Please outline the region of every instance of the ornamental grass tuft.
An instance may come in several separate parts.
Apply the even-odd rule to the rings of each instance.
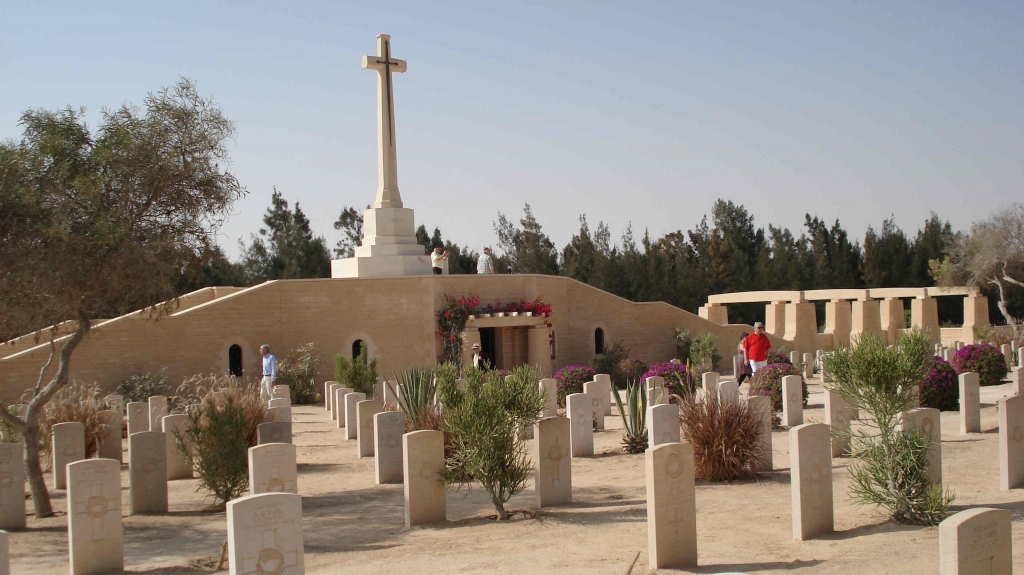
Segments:
[[[696,393],[688,393],[672,398],[679,405],[682,442],[692,444],[694,451],[695,477],[710,481],[724,481],[756,477],[759,462],[766,458],[765,447],[761,441],[761,429],[764,424],[763,415],[756,411],[745,401],[720,401],[716,395],[704,397]]]

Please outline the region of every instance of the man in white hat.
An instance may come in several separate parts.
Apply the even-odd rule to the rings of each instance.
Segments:
[[[743,347],[746,351],[746,354],[753,374],[767,365],[767,354],[771,347],[770,341],[764,333],[763,323],[757,321],[754,325],[754,333],[750,334],[743,343]]]
[[[483,357],[482,352],[482,347],[480,343],[474,343],[472,346],[473,355],[472,360],[472,364],[474,368],[480,369],[485,367],[486,361]]]

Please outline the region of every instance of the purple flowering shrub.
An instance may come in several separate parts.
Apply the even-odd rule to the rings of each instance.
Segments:
[[[630,357],[620,361],[616,367],[619,372],[626,382],[634,382],[641,381],[644,374],[648,369],[647,365],[639,359]]]
[[[577,365],[570,365],[559,370],[553,375],[557,382],[558,396],[558,405],[564,408],[567,395],[577,393],[583,393],[583,383],[594,380],[596,372],[589,367]]]
[[[981,386],[997,385],[1007,372],[1005,357],[999,349],[989,344],[971,344],[964,347],[957,351],[951,363],[957,374],[969,372],[978,372]]]
[[[920,384],[920,402],[922,407],[935,408],[945,411],[959,410],[959,382],[956,370],[947,362],[940,357],[935,356],[929,361],[925,377]]]
[[[792,364],[789,357],[785,352],[781,351],[773,350],[769,350],[766,357],[768,365],[777,364]]]
[[[692,378],[688,373],[685,365],[669,362],[665,362],[652,365],[641,377],[641,381],[645,381],[649,377],[660,377],[664,378],[666,387],[671,395],[683,395],[685,385],[686,391],[693,392],[696,386]]]
[[[758,370],[751,379],[749,394],[757,394],[769,396],[771,401],[773,411],[782,411],[782,394],[781,381],[784,376],[795,375],[801,375],[800,371],[786,359],[787,363],[770,363],[765,367]],[[801,376],[803,401],[805,407],[809,394],[806,382]]]

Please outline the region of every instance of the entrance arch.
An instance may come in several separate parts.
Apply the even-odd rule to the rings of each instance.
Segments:
[[[241,346],[237,344],[232,344],[228,351],[228,358],[229,372],[236,377],[241,378],[243,374],[243,355]]]

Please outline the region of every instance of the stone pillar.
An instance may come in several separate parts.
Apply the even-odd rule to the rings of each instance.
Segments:
[[[935,299],[930,297],[918,297],[911,301],[911,321],[912,327],[920,328],[929,333],[932,343],[941,343],[941,333],[939,327],[937,308],[937,303]]]
[[[446,491],[442,474],[444,467],[444,435],[442,431],[422,430],[403,434],[403,461],[405,528],[419,525],[446,521]]]
[[[773,467],[772,429],[771,425],[772,417],[772,410],[769,396],[757,395],[747,396],[747,401],[753,411],[759,415],[761,419],[760,433],[761,458],[758,462],[758,471],[770,471]]]
[[[834,300],[826,302],[825,309],[826,315],[824,333],[828,333],[833,334],[834,344],[839,345],[849,345],[852,322],[851,324],[851,305],[849,301],[843,300]]]
[[[981,433],[980,394],[979,388],[980,382],[980,374],[973,372],[967,372],[959,375],[959,402],[960,406],[959,417],[961,436],[970,433]]]
[[[783,425],[787,427],[794,427],[803,424],[803,405],[802,380],[800,376],[783,376],[781,384],[782,388],[783,418]]]
[[[978,296],[967,296],[964,300],[964,311],[963,340],[970,344],[978,343],[978,339],[975,334],[974,328],[986,328],[991,326],[990,322],[987,296]]]
[[[1011,574],[1013,569],[1011,521],[1011,511],[1007,510],[981,507],[969,509],[952,515],[939,524],[939,575]]]
[[[551,355],[550,337],[549,328],[545,325],[541,325],[530,328],[527,333],[528,343],[528,356],[527,360],[529,364],[540,368],[542,377],[549,378],[553,374]]]
[[[765,332],[781,337],[784,336],[786,324],[785,308],[786,302],[773,302],[766,304]]]
[[[902,430],[916,430],[932,441],[927,458],[929,479],[932,483],[941,484],[942,479],[941,435],[940,410],[933,408],[917,408],[902,413]]]
[[[545,417],[534,425],[533,457],[535,466],[535,488],[538,507],[542,507],[572,503],[571,461],[570,446],[570,420],[562,417]]]
[[[874,299],[870,299],[852,301],[851,338],[865,334],[871,334],[881,336],[883,332],[881,326],[879,301]]]
[[[680,443],[669,443],[647,449],[645,456],[649,561],[649,568],[654,569],[698,566],[697,550],[694,461],[693,445]]]
[[[895,343],[898,337],[899,331],[906,328],[905,314],[903,301],[898,298],[887,298],[879,302],[880,328],[885,334],[888,343],[891,344]]]
[[[728,325],[728,314],[727,307],[722,304],[709,303],[700,307],[698,311],[700,317],[719,325]]]
[[[786,318],[785,322],[786,328],[784,339],[789,340],[796,351],[803,352],[811,352],[817,349],[817,324],[815,307],[813,302],[804,302],[800,303],[786,303]]]
[[[674,404],[660,404],[658,405],[649,405],[647,413],[648,437],[648,448],[667,443],[680,443],[680,430],[679,407]]]
[[[834,531],[833,495],[830,438],[829,426],[824,424],[802,424],[790,430],[791,487],[793,536],[795,540],[806,540],[822,534]]]
[[[1024,396],[1013,396],[998,401],[999,435],[1000,486],[1002,490],[1010,490],[1024,485]]]

